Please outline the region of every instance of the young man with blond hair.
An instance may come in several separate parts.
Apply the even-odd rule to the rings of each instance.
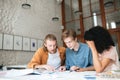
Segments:
[[[63,65],[64,65],[65,57],[65,48],[63,47],[58,47],[57,45],[57,41],[56,37],[52,34],[48,34],[48,36],[47,34],[44,40],[43,46],[37,50],[33,56],[33,57],[29,63],[28,64],[28,68],[46,68],[44,69],[49,70],[53,71],[59,68]]]
[[[87,44],[79,42],[77,39],[77,36],[75,31],[71,29],[69,30],[65,30],[62,34],[62,38],[67,47],[66,52],[66,62],[65,66],[66,64],[65,68],[64,66],[62,70],[66,70],[77,71],[89,71],[94,70],[92,59],[92,55],[91,50],[87,45]]]

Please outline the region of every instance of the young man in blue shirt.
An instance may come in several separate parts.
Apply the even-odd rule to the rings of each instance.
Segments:
[[[62,38],[67,47],[66,52],[66,62],[65,67],[62,67],[61,70],[65,70],[78,71],[89,71],[94,70],[92,58],[92,54],[90,48],[87,46],[88,45],[80,42],[78,42],[76,32],[73,30],[65,30],[62,34]]]

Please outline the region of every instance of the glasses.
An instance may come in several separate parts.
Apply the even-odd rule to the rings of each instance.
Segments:
[[[70,44],[74,42],[73,38],[72,40],[70,40],[65,42],[66,44]]]

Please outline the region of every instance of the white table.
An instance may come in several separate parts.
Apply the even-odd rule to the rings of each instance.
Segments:
[[[0,75],[0,80],[114,80],[112,79],[116,80],[120,80],[120,79],[116,78],[102,78],[98,76],[97,75],[95,71],[91,71],[81,72],[69,72],[71,71],[60,72],[56,71],[58,72],[49,73],[45,73],[40,75],[23,75],[19,76],[21,75],[17,76],[15,76],[9,77],[11,76],[7,77],[3,76],[6,75],[4,73],[8,72],[6,71],[7,72],[3,71],[2,70],[3,74],[0,74],[1,76]],[[13,73],[15,72],[11,73],[11,74],[15,74]],[[26,74],[25,71],[24,73]]]

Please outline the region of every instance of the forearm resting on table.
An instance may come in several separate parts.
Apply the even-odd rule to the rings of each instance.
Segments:
[[[32,62],[28,63],[27,67],[30,68],[36,68],[34,67],[39,64],[35,63],[30,63]]]
[[[98,72],[102,72],[104,68],[101,61],[99,59],[97,50],[94,48],[92,48],[93,61],[94,67],[97,73]],[[105,61],[105,63],[106,63],[106,62]]]
[[[89,66],[91,67],[82,68],[80,68],[76,71],[80,72],[85,71],[94,71],[94,69],[95,71],[94,66]]]
[[[45,65],[34,65],[34,68],[45,68]]]

